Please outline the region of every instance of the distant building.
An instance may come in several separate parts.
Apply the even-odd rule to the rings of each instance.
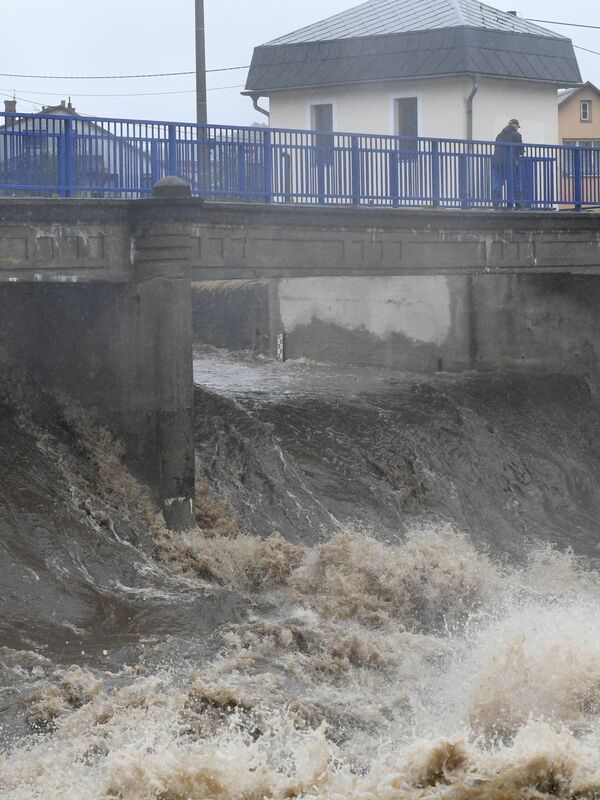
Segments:
[[[139,185],[150,184],[150,155],[132,140],[132,142],[93,121],[79,115],[70,102],[62,101],[59,105],[43,107],[38,114],[19,115],[15,100],[5,100],[5,117],[0,116],[4,124],[0,125],[0,184],[26,189],[28,194],[53,186],[62,187],[65,182],[65,163],[66,131],[65,118],[72,118],[72,171],[71,180],[75,187],[83,186],[93,194],[94,188],[114,189],[116,194],[120,193],[128,175],[136,174],[139,178]]]
[[[271,126],[279,127],[434,137],[493,139],[510,117],[520,118],[524,138],[531,142],[558,143],[556,89],[579,84],[581,77],[571,41],[531,22],[472,0],[371,0],[356,7],[255,48],[245,90],[257,106],[262,97],[269,100]]]
[[[600,90],[589,81],[580,86],[559,91],[558,106],[559,139],[561,144],[581,147],[580,162],[579,168],[583,178],[596,179],[600,174]],[[566,151],[563,161],[563,171],[566,177],[571,176],[575,173],[576,167],[573,154]]]
[[[600,146],[600,90],[589,81],[580,86],[559,91],[558,104],[558,119],[560,143],[564,144],[588,146]]]

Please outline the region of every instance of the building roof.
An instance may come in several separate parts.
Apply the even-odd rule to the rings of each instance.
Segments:
[[[571,40],[519,18],[472,0],[371,0],[355,8],[255,48],[246,86],[248,92],[263,94],[285,90],[392,80],[470,74],[519,80],[542,81],[567,86],[580,83],[581,79]]]
[[[578,90],[579,87],[572,87],[570,88],[558,89],[558,101],[559,105],[561,105]]]
[[[600,95],[600,89],[590,82],[588,81],[579,86],[559,90],[558,95],[558,104],[561,106],[572,97],[582,91],[592,89],[596,94]]]
[[[467,26],[489,30],[531,34],[559,38],[557,34],[507,12],[501,11],[481,3],[477,0],[403,0],[370,0],[360,5],[271,41],[268,46],[343,39],[414,31],[435,30]]]

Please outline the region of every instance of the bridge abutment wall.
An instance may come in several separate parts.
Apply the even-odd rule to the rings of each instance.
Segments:
[[[286,352],[288,358],[303,357],[337,363],[372,364],[402,370],[424,373],[440,371],[503,370],[583,375],[596,390],[600,387],[600,275],[540,273],[536,274],[488,274],[432,277],[349,279],[343,288],[336,283],[307,286],[300,282],[283,282],[278,291],[279,320],[274,326],[285,332]]]
[[[127,205],[102,201],[104,212],[113,218],[106,235],[113,244],[116,236],[122,239],[118,262],[111,246],[104,246],[104,281],[99,273],[89,274],[85,263],[66,264],[58,258],[53,268],[33,264],[34,274],[26,270],[7,283],[0,283],[1,347],[34,377],[37,383],[63,395],[90,412],[99,421],[108,425],[125,444],[125,461],[133,473],[150,488],[169,526],[177,530],[192,526],[194,518],[193,498],[195,485],[193,420],[192,336],[190,282],[190,225],[177,222],[178,200],[158,199]],[[56,239],[51,247],[60,248],[67,227],[85,239],[85,221],[77,222],[78,204],[64,204],[51,229]],[[12,237],[31,241],[31,224],[26,218],[16,227],[12,215]],[[42,222],[45,237],[51,227]]]
[[[243,334],[248,305],[253,314],[253,326],[270,340],[270,353],[275,357],[277,334],[284,333],[286,357],[353,365],[372,365],[419,373],[503,370],[583,375],[595,389],[600,387],[600,275],[543,273],[531,274],[474,274],[468,275],[284,279],[244,289],[236,281],[219,288],[215,283],[195,286],[195,309],[203,309],[202,324],[196,324],[196,340],[233,349],[249,348],[248,336]],[[224,341],[217,321],[226,316],[230,330],[239,334]],[[206,308],[215,327],[207,323]],[[256,296],[262,301],[256,309]]]

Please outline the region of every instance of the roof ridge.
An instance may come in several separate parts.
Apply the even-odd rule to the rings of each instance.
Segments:
[[[267,42],[264,46],[355,38],[390,33],[444,29],[462,26],[513,33],[526,33],[558,39],[567,38],[545,28],[476,0],[429,0],[428,4],[420,0],[367,0],[363,3]]]
[[[466,23],[464,12],[464,10],[462,7],[462,0],[449,0],[455,7],[458,14],[458,15],[462,21]]]

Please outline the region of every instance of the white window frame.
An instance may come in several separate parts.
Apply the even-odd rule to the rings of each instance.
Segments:
[[[580,100],[580,122],[592,122],[592,100]]]
[[[419,91],[406,91],[404,92],[396,92],[389,96],[389,126],[390,134],[394,136],[399,135],[396,126],[397,121],[396,108],[396,101],[404,99],[416,98],[417,102],[417,137],[423,136],[422,127],[422,108],[423,110],[422,93]]]
[[[313,107],[321,105],[332,105],[332,118],[333,132],[338,131],[336,100],[329,98],[317,99],[319,100],[312,99],[307,103],[306,110],[306,126],[307,130],[314,130],[313,123],[314,118]]]

